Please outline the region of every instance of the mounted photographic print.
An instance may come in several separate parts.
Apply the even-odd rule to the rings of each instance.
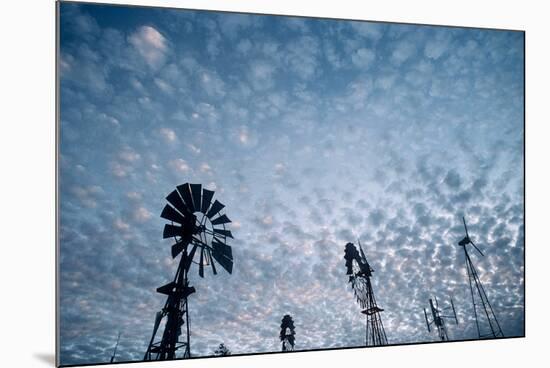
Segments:
[[[58,123],[57,365],[63,366],[179,359],[346,348],[524,337],[524,32],[520,31],[163,8],[63,2],[58,3]]]

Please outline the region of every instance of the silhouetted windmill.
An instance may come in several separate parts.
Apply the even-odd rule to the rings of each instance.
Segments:
[[[111,355],[110,363],[113,363],[116,356],[116,354],[119,342],[120,336],[121,335],[119,331],[117,339],[112,356]]]
[[[228,272],[232,273],[233,259],[231,247],[226,244],[226,238],[233,237],[230,231],[226,229],[225,224],[231,222],[228,217],[220,212],[225,206],[217,200],[211,202],[215,192],[202,188],[201,184],[191,184],[187,183],[179,186],[166,197],[168,202],[160,216],[172,222],[164,227],[163,238],[174,238],[175,242],[172,246],[171,253],[173,258],[181,256],[174,280],[167,284],[158,288],[157,292],[167,295],[167,299],[162,310],[156,314],[152,336],[143,360],[162,360],[175,359],[177,350],[182,349],[184,358],[190,357],[188,301],[188,296],[195,292],[195,288],[189,285],[188,278],[188,273],[192,263],[198,264],[198,274],[204,278],[204,266],[211,265],[214,276],[217,272],[214,259]],[[161,322],[166,317],[162,338],[155,342],[155,337]],[[182,335],[182,329],[185,324],[185,331]]]
[[[484,256],[480,249],[475,245],[469,236],[465,218],[463,217],[464,228],[466,236],[457,244],[463,247],[464,251],[467,271],[476,324],[479,339],[491,337],[493,338],[500,337],[505,337],[480,280],[477,272],[471,260],[467,250],[467,245],[470,244],[478,251],[481,256]],[[485,319],[490,331],[490,332],[483,333],[480,319]],[[479,302],[475,302],[477,298]],[[482,309],[478,310],[479,306]]]
[[[293,351],[295,343],[295,329],[293,320],[290,315],[285,315],[282,320],[281,323],[280,339],[282,343],[282,351]]]
[[[429,332],[431,332],[430,325],[433,324],[436,326],[438,333],[439,339],[442,341],[447,341],[449,340],[446,327],[446,318],[453,318],[458,326],[458,322],[454,305],[452,298],[450,300],[451,307],[446,309],[450,312],[452,310],[453,315],[444,315],[445,311],[442,307],[440,310],[438,302],[436,297],[435,300],[435,306],[431,298],[429,300],[432,317],[432,321],[429,321],[427,312],[424,307],[424,312],[427,328]]]
[[[214,354],[216,356],[227,356],[231,355],[231,351],[226,347],[224,343],[221,343],[215,351]]]
[[[373,270],[370,266],[359,242],[360,254],[353,243],[347,243],[345,247],[345,253],[344,257],[346,261],[347,274],[358,302],[363,310],[360,312],[366,315],[366,346],[373,346],[386,345],[388,342],[381,318],[380,313],[384,310],[377,306],[376,300],[372,289],[371,278]]]

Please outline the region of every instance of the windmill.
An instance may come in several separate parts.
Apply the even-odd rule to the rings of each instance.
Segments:
[[[282,318],[281,324],[280,339],[282,343],[282,352],[289,351],[293,351],[295,343],[295,329],[293,320],[291,316],[287,314]]]
[[[214,351],[214,355],[217,356],[227,356],[231,355],[231,351],[226,347],[224,343],[220,343],[220,344],[216,350]]]
[[[360,312],[366,316],[366,346],[374,346],[385,345],[388,343],[380,313],[384,310],[379,308],[374,295],[370,278],[371,278],[373,270],[370,266],[359,242],[360,254],[353,243],[347,243],[345,247],[345,253],[344,258],[346,261],[347,275],[349,275],[349,281],[352,285],[357,301],[363,310]]]
[[[431,313],[432,315],[432,321],[429,321],[428,314],[424,307],[424,314],[428,331],[431,332],[430,325],[435,325],[437,329],[439,338],[442,341],[447,341],[449,340],[447,332],[446,323],[446,318],[453,318],[456,324],[458,325],[458,321],[454,305],[452,298],[450,300],[450,308],[446,308],[449,313],[452,309],[452,315],[443,315],[447,312],[442,307],[440,310],[438,302],[436,297],[435,300],[435,306],[433,300],[429,299]]]
[[[194,287],[189,285],[188,275],[192,263],[197,264],[199,276],[204,277],[204,266],[211,266],[214,275],[218,274],[214,260],[231,275],[233,264],[232,248],[226,244],[227,238],[234,238],[226,226],[231,220],[221,212],[225,206],[217,200],[212,201],[214,191],[203,189],[201,184],[184,184],[179,186],[166,197],[168,202],[161,213],[161,217],[172,222],[164,227],[163,238],[173,238],[176,243],[172,245],[171,252],[172,257],[176,258],[181,254],[177,270],[173,281],[157,289],[158,292],[167,296],[165,304],[161,311],[157,312],[152,335],[143,360],[164,360],[175,359],[178,350],[183,350],[182,358],[191,358],[188,304],[188,297],[196,291]],[[155,342],[155,337],[164,318],[166,320],[163,333],[160,339]]]
[[[463,217],[465,236],[458,244],[458,245],[463,247],[471,295],[478,334],[478,338],[488,338],[505,337],[491,305],[468,252],[467,245],[472,245],[481,256],[485,256],[477,246],[476,246],[469,236],[465,218]]]

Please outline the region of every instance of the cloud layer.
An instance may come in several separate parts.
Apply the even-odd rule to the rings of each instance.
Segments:
[[[464,236],[460,217],[467,216],[470,234],[486,255],[471,254],[506,337],[524,335],[523,118],[523,34],[515,32],[387,24],[90,5],[61,4],[60,298],[61,364],[108,362],[120,330],[119,361],[143,359],[156,314],[165,301],[155,290],[173,277],[177,263],[170,258],[170,241],[162,239],[164,197],[183,182],[203,183],[227,208],[233,234],[234,273],[191,277],[198,292],[190,297],[191,349],[194,355],[211,355],[222,341],[233,353],[280,351],[279,328],[282,315],[291,314],[296,325],[296,350],[363,345],[365,322],[345,276],[344,244],[361,239],[374,272],[373,284],[390,344],[431,341],[437,337],[426,330],[422,310],[432,296],[444,303],[453,297],[461,324],[448,326],[450,339],[476,338],[463,253],[456,243]]]

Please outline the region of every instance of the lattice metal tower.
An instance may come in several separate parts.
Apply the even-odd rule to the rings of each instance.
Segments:
[[[477,272],[472,262],[466,246],[471,245],[478,251],[481,256],[484,256],[480,249],[475,245],[469,236],[465,218],[463,217],[464,228],[466,235],[458,244],[458,245],[463,247],[472,301],[478,336],[479,339],[490,338],[504,337],[502,330],[484,289]]]
[[[385,345],[388,343],[380,313],[384,310],[379,308],[376,301],[372,287],[371,278],[373,270],[370,266],[359,242],[360,253],[353,243],[347,243],[345,247],[345,253],[344,258],[346,262],[347,274],[358,302],[362,309],[361,313],[365,315],[366,319],[366,346],[376,346]]]
[[[285,315],[282,320],[281,323],[280,339],[282,343],[282,351],[293,351],[295,344],[295,329],[293,320],[290,315]]]
[[[226,240],[233,237],[230,231],[225,229],[225,224],[231,222],[228,217],[220,212],[225,206],[216,200],[212,202],[214,192],[206,189],[202,189],[201,184],[191,184],[187,183],[179,186],[166,197],[168,203],[164,208],[160,216],[172,222],[164,227],[163,238],[173,238],[176,243],[172,245],[171,252],[173,259],[181,255],[174,280],[156,290],[167,297],[164,307],[156,315],[153,333],[143,360],[169,360],[178,358],[177,353],[183,351],[179,358],[191,358],[188,304],[188,297],[195,292],[195,288],[189,285],[188,273],[192,264],[198,264],[199,277],[204,277],[204,266],[211,266],[213,273],[217,274],[214,259],[228,272],[232,273],[233,259],[231,247],[226,244]],[[155,337],[163,319],[166,319],[161,340],[155,341]]]
[[[430,325],[435,325],[437,329],[439,339],[442,341],[447,341],[449,340],[447,332],[446,323],[446,318],[453,318],[455,322],[458,326],[458,322],[454,305],[452,298],[450,300],[450,308],[446,308],[449,312],[452,310],[453,315],[444,315],[445,312],[443,308],[440,308],[436,297],[435,300],[435,306],[431,298],[429,301],[432,318],[432,321],[429,321],[428,314],[424,307],[424,314],[428,331],[431,332]]]

